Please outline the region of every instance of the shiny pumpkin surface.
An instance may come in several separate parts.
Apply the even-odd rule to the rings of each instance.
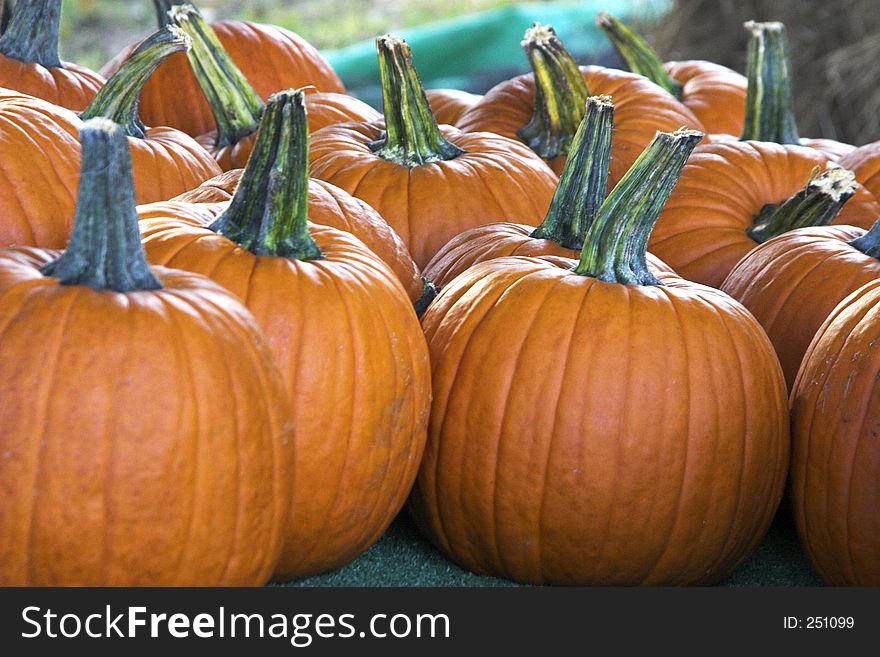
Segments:
[[[0,87],[12,90],[35,97],[74,111],[81,111],[86,108],[106,81],[101,75],[79,65],[65,62],[62,67],[46,67],[39,64],[22,62],[0,54]]]
[[[456,89],[443,89],[428,89],[425,93],[431,109],[438,124],[455,125],[463,113],[480,100],[483,96]]]
[[[860,147],[841,157],[839,162],[842,167],[852,170],[858,181],[876,196],[880,197],[880,140]]]
[[[681,101],[696,117],[708,133],[724,133],[736,136],[742,135],[745,112],[746,92],[747,82],[744,76],[726,67],[703,60],[684,60],[664,63],[663,68],[672,79],[682,85]]]
[[[59,253],[28,248],[0,250],[0,398],[17,402],[0,404],[0,492],[4,500],[0,523],[0,584],[22,586],[113,585],[262,585],[270,577],[281,550],[288,500],[290,419],[283,384],[254,319],[233,296],[207,279],[185,272],[156,268],[164,289],[126,294],[62,285],[38,271]]]

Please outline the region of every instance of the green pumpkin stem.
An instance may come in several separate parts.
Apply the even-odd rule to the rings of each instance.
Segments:
[[[792,97],[787,42],[784,25],[778,22],[760,22],[748,21],[743,25],[751,34],[747,49],[747,88],[745,122],[741,140],[755,140],[785,144],[799,144],[799,138],[792,106]]]
[[[862,236],[851,241],[848,244],[868,256],[880,260],[880,218],[873,225],[869,231]]]
[[[227,210],[211,224],[210,229],[225,236],[256,255],[276,256],[301,260],[313,260],[322,258],[321,251],[308,232],[308,128],[303,90],[288,90],[271,96],[264,112],[255,145],[239,184]]]
[[[548,211],[543,221],[530,236],[534,238],[551,240],[569,249],[578,250],[582,248],[585,236],[606,196],[611,152],[611,137],[613,125],[613,106],[611,96],[594,96],[587,99],[584,117],[571,144],[571,149]]]
[[[660,285],[647,266],[646,257],[648,238],[680,175],[691,152],[702,137],[703,133],[682,128],[673,133],[658,132],[654,139],[606,198],[586,236],[580,259],[574,270],[578,274],[595,277],[600,280],[628,285]]]
[[[187,56],[197,81],[207,100],[217,124],[216,146],[221,147],[237,143],[257,130],[264,105],[245,77],[234,63],[207,22],[193,5],[173,6],[169,14],[170,21],[187,33],[192,40],[192,48],[188,51]],[[260,53],[253,53],[254,58]]]
[[[47,68],[63,68],[59,53],[59,41],[61,10],[62,4],[61,0],[17,0],[5,31],[0,39],[0,52],[7,57],[27,63],[39,64]]]
[[[819,175],[815,171],[805,186],[798,192],[778,204],[766,204],[761,210],[747,233],[755,242],[762,243],[789,231],[799,228],[828,225],[837,215],[843,206],[855,193],[856,185],[854,173],[842,168],[832,168]]]
[[[385,136],[370,146],[374,153],[383,159],[403,166],[414,167],[433,162],[450,160],[464,153],[462,149],[446,140],[443,136],[431,110],[414,64],[409,46],[404,40],[386,35],[376,39],[376,43],[383,100],[383,109],[385,120]]]
[[[145,83],[166,58],[177,52],[189,50],[191,43],[190,38],[179,28],[172,25],[160,30],[141,43],[105,85],[81,115],[82,120],[99,117],[108,119],[120,125],[128,137],[145,138],[146,127],[140,119],[138,112],[138,98]]]
[[[159,29],[161,29],[172,24],[169,13],[175,4],[174,0],[153,0],[157,18],[157,24]]]
[[[41,271],[46,276],[59,279],[61,284],[86,286],[95,290],[112,290],[118,292],[161,289],[161,285],[149,268],[142,245],[135,206],[134,189],[127,139],[119,126],[103,117],[86,121],[79,133],[82,151],[78,193],[70,242],[65,252],[57,259],[44,266]]]
[[[526,33],[521,44],[530,62],[535,79],[536,91],[534,112],[528,124],[517,131],[517,135],[534,151],[546,161],[567,154],[582,119],[589,91],[579,67],[558,38],[552,26],[535,23]]]
[[[0,36],[5,32],[11,16],[11,7],[10,0],[3,0],[0,3]]]
[[[606,11],[602,11],[597,14],[596,25],[603,30],[621,59],[630,71],[645,77],[666,90],[677,99],[681,98],[682,86],[668,75],[663,67],[663,63],[657,54],[643,38],[623,22],[616,18]]]

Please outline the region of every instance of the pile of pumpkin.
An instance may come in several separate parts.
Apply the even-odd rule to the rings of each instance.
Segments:
[[[208,25],[195,7],[156,1],[160,30],[110,63],[100,75],[58,59],[59,0],[18,0],[0,44],[0,513],[0,585],[255,585],[340,568],[375,542],[404,504],[430,539],[464,568],[526,582],[570,584],[693,584],[717,582],[750,556],[771,523],[789,479],[790,503],[803,544],[818,573],[831,584],[880,584],[880,348],[880,143],[861,147],[797,136],[782,25],[752,22],[746,77],[704,61],[662,63],[642,39],[608,13],[596,19],[632,72],[576,64],[550,27],[534,24],[522,44],[534,72],[503,82],[481,97],[449,90],[423,91],[406,42],[386,36],[376,40],[384,113],[356,101],[313,47],[284,29],[233,20]]]

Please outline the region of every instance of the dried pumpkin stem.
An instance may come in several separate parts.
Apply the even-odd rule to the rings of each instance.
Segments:
[[[684,129],[672,133],[658,132],[653,140],[605,200],[586,236],[579,263],[574,270],[578,274],[595,277],[603,281],[631,285],[660,285],[648,268],[646,258],[648,238],[680,175],[690,153],[703,136],[701,132]]]
[[[611,137],[613,125],[613,106],[611,96],[594,96],[587,99],[585,114],[572,142],[570,152],[545,219],[530,236],[535,238],[551,240],[569,249],[580,250],[583,245],[585,236],[606,196],[611,152]]]
[[[536,87],[535,105],[532,117],[527,125],[517,131],[518,136],[534,151],[544,159],[549,160],[568,153],[571,143],[583,117],[586,100],[589,95],[586,83],[578,66],[556,35],[552,26],[535,23],[526,33],[521,44],[530,62],[534,74]]]
[[[7,57],[28,63],[34,63],[46,67],[63,68],[59,53],[59,37],[62,0],[17,0],[7,27],[0,40],[0,52]]]
[[[322,258],[321,251],[308,232],[308,128],[303,90],[289,90],[271,96],[266,107],[253,150],[239,184],[227,210],[215,220],[210,229],[225,236],[256,255],[276,256],[301,260],[313,260]]]
[[[768,204],[763,207],[756,218],[754,224],[747,230],[747,234],[757,243],[763,243],[786,232],[799,228],[829,225],[850,197],[855,193],[856,185],[854,174],[846,169],[832,168],[818,176],[815,171],[803,189],[778,204]]]
[[[169,12],[176,3],[172,0],[153,0],[154,5],[157,17],[157,24],[160,29],[172,24]]]
[[[170,20],[192,38],[192,48],[188,51],[187,56],[197,81],[210,106],[218,127],[216,146],[221,147],[237,143],[257,130],[264,105],[245,77],[234,63],[207,22],[193,6],[188,4],[173,7],[169,13]]]
[[[113,290],[119,292],[161,289],[161,284],[150,270],[142,246],[135,207],[134,188],[127,139],[119,126],[103,117],[86,121],[79,133],[82,149],[80,177],[71,238],[66,251],[57,259],[44,266],[41,272],[46,276],[57,278],[62,285],[81,285],[97,290]]]
[[[787,43],[784,25],[778,22],[760,23],[748,20],[744,26],[751,34],[747,49],[747,88],[745,122],[741,140],[757,140],[785,144],[798,144],[799,140],[793,109]]]
[[[873,225],[869,231],[862,236],[849,242],[849,245],[870,257],[880,259],[880,218]]]
[[[409,46],[405,41],[387,35],[377,38],[376,43],[383,99],[383,108],[386,128],[384,138],[370,145],[374,153],[383,159],[403,166],[414,167],[433,162],[451,160],[465,152],[444,138],[431,110],[414,64]]]
[[[597,14],[596,25],[603,30],[621,59],[629,70],[645,77],[666,90],[677,99],[681,98],[682,86],[668,75],[663,67],[663,63],[657,54],[643,38],[623,22],[604,10]]]
[[[9,21],[11,17],[11,7],[10,0],[3,0],[0,3],[0,36],[6,31]]]
[[[138,47],[104,86],[82,114],[83,120],[98,117],[106,118],[122,126],[126,136],[141,138],[145,137],[146,127],[140,119],[138,112],[138,99],[145,83],[166,58],[175,52],[185,51],[190,48],[191,40],[184,32],[175,26],[168,26],[153,34]]]

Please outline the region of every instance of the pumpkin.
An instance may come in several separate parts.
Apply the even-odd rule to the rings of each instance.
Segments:
[[[59,60],[59,35],[62,1],[58,0],[18,0],[7,28],[0,38],[0,86],[42,99],[72,110],[83,110],[94,97],[105,81],[102,76],[84,67]]]
[[[596,19],[596,25],[604,31],[622,61],[630,71],[644,76],[670,93],[690,109],[706,130],[711,133],[723,133],[739,136],[743,131],[747,82],[745,77],[726,67],[703,60],[674,61],[662,63],[656,53],[644,39],[624,23],[607,12],[601,10]]]
[[[610,184],[615,185],[658,131],[669,131],[684,126],[702,130],[702,125],[692,112],[664,90],[640,75],[596,66],[578,67],[551,27],[536,24],[525,33],[523,45],[534,73],[519,76],[496,85],[478,102],[461,116],[456,126],[464,132],[487,131],[522,141],[549,163],[557,173],[561,172],[573,137],[583,116],[585,100],[590,95],[610,95],[615,104],[615,131],[613,139]]]
[[[244,21],[221,20],[211,24],[209,30],[229,56],[234,65],[262,99],[282,89],[314,86],[318,91],[344,93],[345,87],[327,62],[315,48],[298,35],[281,27]],[[144,88],[140,102],[141,115],[148,124],[175,127],[195,138],[218,128],[214,115],[185,57],[180,55],[166,61]],[[173,0],[154,0],[160,28],[170,23],[168,13],[174,4]],[[101,70],[104,75],[111,76],[136,45],[125,49]]]
[[[458,120],[464,112],[475,104],[482,96],[456,89],[440,88],[442,89],[430,89],[425,92],[431,110],[439,124],[455,125]]]
[[[880,263],[876,256],[880,255],[880,223],[876,223],[870,232],[851,226],[830,226],[793,230],[762,244],[747,254],[733,269],[720,288],[741,302],[763,326],[776,350],[790,389],[810,342],[824,321],[844,298],[867,282],[880,278]]]
[[[877,512],[880,495],[880,452],[877,438],[880,425],[877,400],[880,369],[876,344],[880,337],[880,281],[875,279],[861,287],[841,301],[819,329],[806,354],[792,392],[792,433],[791,504],[801,542],[815,570],[826,583],[833,586],[880,586],[880,517]]]
[[[697,147],[684,170],[679,183],[666,206],[651,237],[649,249],[684,278],[715,287],[719,286],[738,262],[760,243],[790,230],[829,222],[869,227],[880,214],[880,206],[869,192],[855,183],[846,194],[838,194],[835,189],[837,185],[851,186],[844,179],[851,177],[845,170],[836,168],[828,158],[817,150],[799,146],[754,141],[718,142]],[[827,212],[803,212],[803,203],[811,203],[818,197],[827,199]],[[838,170],[829,177],[816,178],[817,171],[828,167]],[[822,195],[827,183],[830,196]]]
[[[583,245],[584,236],[606,195],[613,121],[613,106],[610,97],[592,97],[587,99],[585,115],[571,145],[570,156],[565,165],[549,209],[542,223],[536,228],[527,225],[504,222],[488,224],[468,230],[451,239],[434,257],[425,268],[425,277],[439,287],[445,286],[469,267],[495,258],[514,255],[531,256],[543,255],[576,258]],[[654,268],[673,271],[649,253],[648,262]]]
[[[841,166],[853,171],[858,181],[876,197],[880,198],[880,141],[864,145],[842,156],[838,161]]]
[[[83,121],[73,112],[37,99],[12,92],[0,91],[0,144],[3,152],[13,154],[0,160],[0,170],[12,184],[0,187],[0,197],[4,211],[0,219],[0,246],[27,245],[49,248],[63,248],[70,234],[79,165],[80,149],[76,137]],[[84,119],[103,117],[123,125],[128,138],[138,204],[171,198],[220,173],[220,169],[209,155],[191,138],[179,131],[169,128],[148,128],[139,120],[137,110],[137,91],[165,56],[187,48],[186,36],[170,28],[156,33],[143,43],[130,60],[101,90],[82,115]]]
[[[789,450],[788,421],[784,381],[771,345],[758,324],[739,303],[722,293],[667,274],[654,275],[646,265],[644,244],[656,216],[700,132],[660,133],[630,171],[608,195],[588,231],[580,259],[503,257],[472,267],[443,289],[422,320],[430,351],[434,391],[427,447],[410,506],[420,526],[454,561],[478,573],[505,576],[521,582],[588,585],[706,584],[724,577],[752,552],[772,520],[783,490]]]
[[[316,221],[333,206],[308,204],[307,139],[303,92],[283,92],[270,98],[251,159],[231,203],[188,205],[199,210],[202,219],[179,210],[184,204],[163,204],[146,219],[142,205],[141,231],[149,260],[208,275],[242,299],[265,331],[288,388],[293,413],[295,458],[287,539],[274,578],[286,580],[338,567],[355,558],[376,540],[399,511],[415,478],[425,439],[430,396],[427,349],[412,304],[393,272],[352,234],[306,221],[314,212]]]
[[[231,294],[203,277],[176,270],[148,267],[139,241],[128,152],[124,135],[111,121],[95,118],[82,126],[82,174],[71,242],[64,253],[25,247],[0,251],[0,396],[13,402],[0,405],[0,488],[4,498],[0,524],[0,586],[261,585],[270,577],[282,545],[288,502],[290,416],[282,381],[255,320]]]
[[[379,212],[404,241],[418,266],[422,268],[451,237],[470,228],[504,218],[515,222],[536,225],[549,206],[557,176],[526,147],[511,140],[491,134],[463,133],[450,126],[438,126],[431,112],[405,41],[384,35],[376,40],[383,95],[384,122],[339,124],[318,131],[311,136],[311,175],[336,185],[366,202]]]

